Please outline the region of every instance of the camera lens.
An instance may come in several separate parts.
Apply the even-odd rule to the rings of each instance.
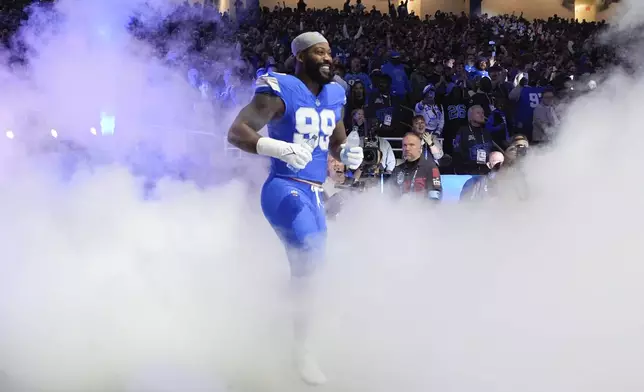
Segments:
[[[372,162],[376,161],[377,157],[375,155],[375,151],[371,150],[368,150],[364,151],[364,161],[367,162]]]

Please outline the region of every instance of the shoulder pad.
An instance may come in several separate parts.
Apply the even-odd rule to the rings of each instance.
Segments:
[[[278,79],[271,71],[270,73],[264,74],[258,77],[255,83],[255,93],[264,93],[268,92],[270,93],[281,94],[282,90]]]
[[[329,96],[330,97],[332,97],[332,101],[339,102],[337,101],[342,102],[343,105],[345,105],[347,101],[346,98],[346,91],[343,86],[335,82],[331,82],[327,85]]]

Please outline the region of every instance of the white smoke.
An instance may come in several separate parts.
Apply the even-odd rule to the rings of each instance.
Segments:
[[[256,189],[240,182],[203,190],[191,184],[165,180],[159,183],[158,200],[143,202],[142,181],[117,164],[79,170],[71,181],[60,183],[56,157],[33,155],[28,147],[55,127],[61,136],[114,152],[126,150],[132,142],[157,138],[166,150],[179,154],[189,143],[176,147],[179,134],[156,134],[148,125],[156,119],[175,129],[193,123],[192,92],[182,75],[153,60],[150,48],[132,40],[117,27],[111,46],[92,41],[92,29],[109,15],[109,26],[120,26],[132,9],[129,2],[64,2],[59,6],[66,20],[55,35],[35,35],[33,26],[23,33],[39,54],[30,59],[32,72],[24,79],[5,71],[0,96],[1,119],[16,132],[15,140],[3,140],[0,203],[2,249],[5,254],[0,263],[0,368],[18,383],[65,391],[111,390],[148,381],[185,387],[184,374],[244,391],[298,391],[304,388],[291,369],[287,264],[279,241],[261,215]],[[352,202],[330,227],[328,262],[318,275],[314,347],[330,380],[327,391],[566,392],[571,390],[641,392],[644,382],[638,365],[643,355],[644,294],[641,285],[644,269],[637,217],[642,214],[637,181],[640,165],[638,109],[644,80],[617,73],[570,107],[558,146],[530,160],[531,201],[475,207],[447,205],[433,210],[415,203],[392,203],[372,193]],[[118,113],[115,137],[95,138],[88,130],[102,110]],[[162,83],[149,84],[150,69],[157,71]],[[38,119],[32,127],[23,119],[34,110]],[[640,2],[631,1],[631,11],[644,15]],[[200,125],[221,126],[206,118],[197,120]],[[251,161],[248,173],[264,172]],[[233,163],[219,157],[226,173]]]

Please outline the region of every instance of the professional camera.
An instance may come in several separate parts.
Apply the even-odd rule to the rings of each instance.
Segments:
[[[366,185],[364,181],[354,180],[356,179],[351,178],[347,178],[347,179],[344,184],[338,184],[334,187],[342,190],[353,191],[363,191],[366,189]]]
[[[383,125],[376,119],[372,119],[367,122],[365,129],[365,134],[363,142],[363,152],[364,156],[361,168],[362,174],[364,176],[375,176],[379,168],[380,162],[382,158],[381,155],[378,135],[378,129]]]
[[[505,151],[506,163],[508,166],[512,166],[521,162],[529,154],[530,146],[528,140],[524,135],[520,134],[513,136],[508,147]]]
[[[528,153],[529,149],[529,144],[528,139],[524,136],[519,134],[514,136],[511,140],[511,147],[514,147],[516,151],[516,157],[519,158],[525,157]]]

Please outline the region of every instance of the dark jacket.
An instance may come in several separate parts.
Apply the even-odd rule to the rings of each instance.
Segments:
[[[465,125],[458,130],[454,142],[454,152],[458,160],[458,171],[465,174],[486,174],[489,170],[486,165],[488,157],[493,148],[492,137],[489,131],[483,127],[473,127],[469,125]]]
[[[424,194],[424,197],[436,200],[440,200],[442,196],[442,184],[439,170],[435,162],[431,159],[426,159],[422,156],[418,160],[411,162],[406,161],[395,167],[389,180],[392,185],[397,191],[397,193],[401,195],[413,192],[415,193]]]

